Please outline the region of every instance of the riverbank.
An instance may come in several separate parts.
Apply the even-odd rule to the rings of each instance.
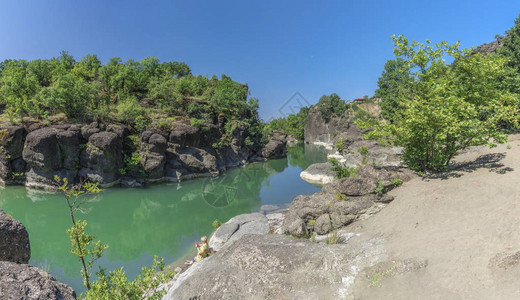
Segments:
[[[340,299],[384,299],[390,296],[395,299],[518,299],[520,295],[516,282],[520,271],[520,235],[516,229],[520,226],[517,183],[520,178],[520,137],[514,134],[508,143],[495,148],[479,147],[472,148],[456,157],[452,171],[439,175],[412,179],[388,193],[394,200],[380,212],[368,218],[360,220],[337,230],[338,244],[328,245],[303,239],[293,239],[273,234],[244,237],[197,267],[205,274],[203,288],[196,271],[164,299],[178,299],[195,296],[206,299],[209,294],[225,298],[273,297],[280,299],[310,299],[324,297]],[[234,274],[232,281],[228,274]],[[245,256],[240,253],[255,254]]]

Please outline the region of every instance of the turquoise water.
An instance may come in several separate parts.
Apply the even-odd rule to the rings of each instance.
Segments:
[[[193,246],[193,242],[202,236],[212,234],[212,222],[216,219],[225,222],[235,215],[259,210],[262,205],[288,205],[296,195],[318,192],[319,188],[304,181],[299,177],[299,173],[313,163],[326,161],[326,150],[321,147],[309,145],[300,145],[289,149],[288,158],[251,164],[241,168],[230,170],[217,178],[201,178],[173,184],[163,184],[134,189],[126,188],[112,188],[104,191],[91,202],[84,205],[90,210],[86,215],[78,214],[77,218],[88,220],[87,231],[109,246],[103,257],[98,263],[109,271],[122,266],[130,278],[134,278],[142,266],[151,265],[153,256],[157,255],[164,258],[166,264],[172,263],[188,252]],[[53,274],[57,279],[70,285],[79,293],[84,291],[81,280],[79,261],[69,252],[70,242],[65,230],[71,227],[67,206],[62,195],[31,190],[17,186],[10,186],[0,190],[0,208],[21,221],[26,227],[30,236],[32,254],[30,264],[41,268]]]

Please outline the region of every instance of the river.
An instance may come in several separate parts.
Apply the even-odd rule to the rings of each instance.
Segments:
[[[109,246],[97,264],[109,270],[123,266],[129,278],[135,278],[141,267],[151,265],[153,256],[157,255],[164,258],[166,264],[172,263],[187,253],[201,236],[210,235],[213,230],[212,224],[215,219],[225,222],[235,215],[258,211],[262,205],[288,205],[296,195],[319,192],[320,188],[307,183],[299,177],[299,173],[313,163],[326,161],[327,151],[323,147],[311,145],[300,145],[289,148],[288,158],[250,164],[241,168],[230,170],[217,178],[201,178],[178,183],[152,185],[142,188],[112,188],[105,190],[84,206],[90,211],[83,215],[78,213],[77,217],[88,221],[87,231]],[[59,280],[73,287],[78,294],[84,291],[80,275],[80,264],[76,257],[69,253],[70,243],[65,230],[71,227],[68,209],[61,194],[30,190],[20,186],[10,186],[0,189],[0,208],[22,222],[29,232],[31,247],[31,259],[29,263],[50,272]],[[94,266],[94,272],[99,268]]]

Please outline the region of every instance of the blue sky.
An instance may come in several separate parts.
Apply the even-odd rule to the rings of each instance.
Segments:
[[[240,82],[248,83],[252,96],[260,99],[260,114],[265,120],[280,116],[279,108],[297,91],[310,103],[315,103],[322,94],[338,93],[343,99],[352,99],[373,94],[385,62],[393,57],[390,35],[403,34],[411,39],[422,41],[428,38],[435,42],[442,40],[453,42],[460,40],[464,47],[476,46],[494,39],[495,34],[502,34],[512,26],[520,11],[520,2],[499,0],[492,2],[479,0],[467,1],[370,1],[213,1],[193,0],[187,1],[131,0],[95,1],[37,1],[37,0],[0,1],[0,60],[11,58],[33,59],[55,57],[62,50],[66,50],[78,60],[85,54],[97,54],[105,62],[112,57],[118,56],[125,60],[131,58],[138,60],[152,55],[163,61],[185,61],[191,68],[193,73],[202,75],[225,74]]]

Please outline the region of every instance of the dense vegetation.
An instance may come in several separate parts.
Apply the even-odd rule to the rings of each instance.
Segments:
[[[284,132],[293,136],[297,139],[303,141],[304,137],[304,129],[310,109],[310,107],[302,107],[297,114],[291,114],[286,117],[276,119],[269,122],[264,129],[267,133],[273,130],[278,130]],[[345,110],[350,106],[344,101],[336,94],[334,93],[330,95],[323,95],[315,106],[317,107],[322,117],[328,122],[332,117],[344,115]]]
[[[509,88],[513,72],[508,64],[511,60],[501,55],[474,53],[468,49],[459,49],[459,44],[449,45],[446,41],[433,45],[427,40],[424,44],[409,40],[403,36],[393,37],[397,59],[387,63],[379,84],[378,94],[383,97],[382,109],[389,122],[380,122],[368,136],[383,138],[403,147],[403,159],[412,169],[438,171],[444,170],[457,152],[470,146],[487,144],[493,146],[495,142],[502,142],[506,139],[504,128],[518,128],[519,104],[519,97]],[[452,63],[446,64],[448,58]]]
[[[257,137],[261,130],[257,115],[258,101],[254,98],[248,99],[248,86],[235,82],[225,74],[219,79],[215,76],[210,78],[192,75],[189,67],[183,62],[160,62],[157,58],[148,57],[140,61],[129,60],[123,63],[119,57],[112,58],[107,64],[102,64],[97,55],[87,55],[78,62],[64,50],[59,57],[50,59],[26,60],[7,60],[0,63],[0,103],[3,107],[3,117],[13,123],[20,122],[28,118],[46,122],[52,121],[59,117],[78,122],[121,122],[139,131],[151,126],[169,129],[179,120],[189,122],[195,126],[203,126],[205,122],[225,124],[228,135],[237,126],[248,128],[253,136]]]

